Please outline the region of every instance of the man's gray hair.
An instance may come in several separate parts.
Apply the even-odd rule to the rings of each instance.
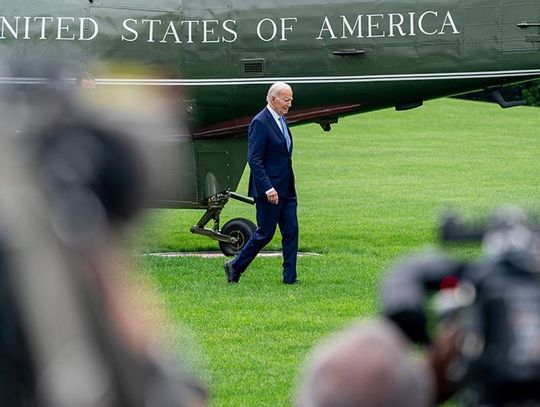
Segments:
[[[271,86],[268,91],[267,98],[267,102],[269,102],[271,97],[277,95],[281,92],[285,90],[290,90],[291,86],[284,82],[280,81],[278,81],[271,85]]]
[[[390,323],[380,321],[356,325],[339,333],[326,342],[316,348],[306,366],[298,387],[296,407],[388,407],[405,406],[424,407],[432,405],[434,394],[434,380],[428,367],[418,362],[413,361],[408,353],[409,345],[403,334]]]

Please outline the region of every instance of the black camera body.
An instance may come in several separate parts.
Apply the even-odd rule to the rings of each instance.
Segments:
[[[464,376],[460,378],[460,385],[467,389],[467,397],[471,404],[503,405],[511,402],[540,400],[540,283],[539,276],[524,270],[517,269],[510,264],[491,263],[487,262],[470,268],[465,268],[465,274],[461,281],[467,281],[469,276],[482,275],[481,279],[471,281],[476,291],[474,302],[461,311],[463,324],[463,337],[458,361]]]
[[[439,297],[443,295],[448,299],[442,313],[456,321],[460,331],[457,355],[451,365],[452,375],[468,406],[540,405],[540,234],[526,223],[519,211],[504,211],[486,227],[473,227],[458,223],[455,219],[448,219],[443,226],[443,238],[447,241],[457,241],[482,239],[484,258],[471,262],[461,262],[450,259],[440,254],[420,257],[398,264],[386,278],[383,289],[383,313],[392,320],[415,342],[428,343],[427,320],[425,309],[428,294],[437,292]],[[443,293],[439,289],[449,279],[456,281],[455,286]]]

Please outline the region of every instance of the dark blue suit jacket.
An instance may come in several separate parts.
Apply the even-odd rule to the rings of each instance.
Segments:
[[[296,196],[294,181],[294,175],[292,167],[292,152],[293,148],[291,131],[291,152],[288,151],[285,137],[268,108],[264,108],[261,112],[254,117],[249,127],[248,134],[248,160],[251,170],[248,193],[249,196],[257,198],[266,198],[266,192],[273,187],[277,192],[279,197]]]

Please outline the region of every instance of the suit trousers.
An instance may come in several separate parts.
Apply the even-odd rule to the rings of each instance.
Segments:
[[[231,266],[238,272],[243,273],[257,255],[272,239],[279,224],[282,237],[283,263],[283,282],[292,282],[296,280],[296,267],[298,247],[298,235],[297,200],[296,195],[292,197],[280,197],[278,205],[269,203],[266,199],[256,198],[256,207],[258,227],[250,239],[241,251],[233,261]]]

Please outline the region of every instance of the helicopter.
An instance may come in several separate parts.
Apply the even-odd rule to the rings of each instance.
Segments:
[[[54,0],[30,3],[13,0],[0,0],[0,47],[4,58],[26,61],[16,74],[2,78],[2,82],[35,85],[41,81],[30,68],[36,55],[46,60],[60,54],[78,71],[89,71],[95,62],[132,61],[141,66],[156,68],[157,74],[149,78],[123,72],[107,76],[94,75],[97,87],[160,87],[182,96],[178,114],[185,118],[189,135],[173,136],[171,147],[181,158],[168,170],[177,184],[151,202],[156,207],[203,210],[204,214],[190,232],[216,239],[224,255],[234,255],[242,248],[256,228],[255,223],[243,218],[232,219],[221,226],[220,214],[231,198],[253,204],[253,199],[235,193],[246,166],[247,130],[251,119],[260,109],[270,85],[279,80],[292,85],[296,104],[287,117],[289,124],[317,123],[327,132],[341,117],[391,107],[403,111],[421,106],[425,100],[484,90],[503,108],[521,105],[523,101],[506,101],[500,92],[504,85],[540,78],[540,0],[534,0],[478,0],[467,2],[422,0],[414,2],[391,0],[372,1],[344,0],[232,0],[225,2],[217,0]]]

